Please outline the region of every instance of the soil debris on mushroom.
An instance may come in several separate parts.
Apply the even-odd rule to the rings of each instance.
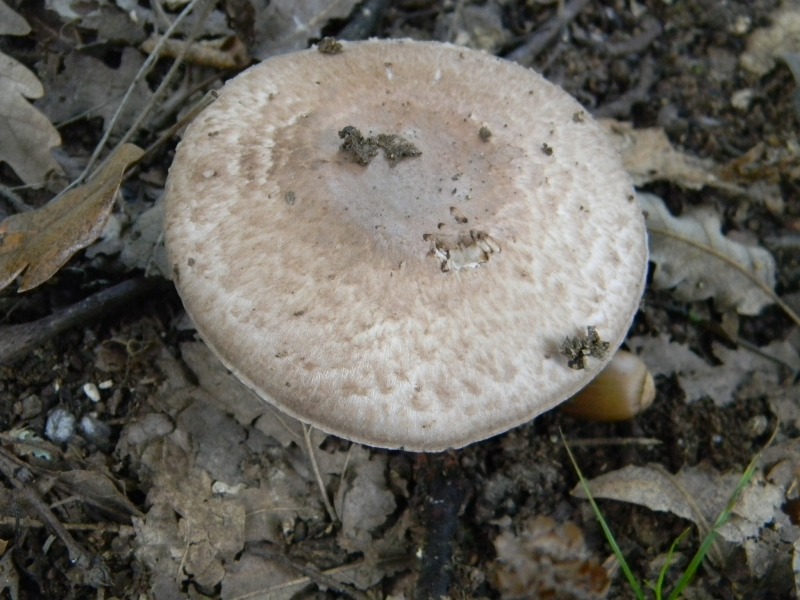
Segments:
[[[347,126],[337,133],[343,141],[340,146],[341,150],[353,154],[358,162],[363,165],[367,166],[378,153],[378,148],[383,149],[386,160],[392,165],[405,158],[418,156],[422,153],[413,143],[399,135],[382,133],[365,138],[358,128],[351,126]]]
[[[585,369],[587,365],[587,359],[591,357],[599,360],[603,360],[607,357],[609,349],[609,343],[602,340],[594,326],[587,326],[587,335],[573,336],[567,336],[562,344],[561,350],[562,354],[568,358],[568,367],[578,370]]]

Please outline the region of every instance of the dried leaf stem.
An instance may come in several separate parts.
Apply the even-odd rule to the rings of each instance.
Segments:
[[[170,39],[181,22],[202,2],[208,4],[208,0],[191,0],[184,8],[167,29],[153,52],[147,58],[142,65],[128,88],[111,120],[107,123],[102,137],[88,161],[83,171],[66,189],[71,189],[85,180],[91,171],[94,164],[105,148],[113,128],[130,98],[137,83],[146,77],[160,56],[159,51],[161,45]],[[145,108],[144,113],[149,112],[152,103]],[[141,123],[142,115],[136,120],[137,124]],[[133,125],[128,132],[135,131]],[[120,143],[124,143],[123,139]]]
[[[303,424],[303,432],[307,451],[309,458],[322,498],[326,511],[332,523],[338,523],[339,520],[333,506],[330,501],[328,494],[321,476],[313,444],[311,438],[311,426]]]
[[[33,486],[34,476],[28,466],[4,448],[0,447],[0,470],[21,496],[39,515],[42,520],[55,536],[59,538],[66,548],[71,562],[76,567],[85,571],[89,583],[95,587],[102,587],[110,585],[110,571],[101,557],[84,549],[61,523]]]
[[[341,582],[327,574],[335,571],[349,569],[353,566],[346,566],[336,570],[323,572],[315,568],[295,561],[267,543],[249,544],[249,549],[255,554],[282,566],[287,567],[304,575],[319,586],[324,588],[328,588],[357,600],[371,600],[371,596],[347,584]],[[296,584],[302,582],[292,582]]]

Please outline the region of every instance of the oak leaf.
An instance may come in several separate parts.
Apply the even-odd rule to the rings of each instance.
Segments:
[[[44,89],[34,73],[12,58],[0,52],[0,141],[0,162],[7,162],[22,181],[29,185],[41,185],[52,170],[60,172],[60,168],[51,155],[50,150],[61,143],[59,133],[44,114],[31,105],[27,99],[35,99],[44,95]],[[0,1],[0,35],[25,35],[30,29],[24,19]]]
[[[678,218],[672,215],[659,197],[652,194],[640,193],[638,197],[645,212],[650,244],[650,260],[656,264],[652,285],[657,289],[672,289],[675,296],[684,301],[698,301],[713,297],[717,308],[722,311],[733,310],[744,315],[756,315],[766,306],[774,302],[772,291],[775,283],[776,271],[775,260],[765,248],[741,244],[721,234],[719,216],[705,209],[696,209]]]
[[[136,80],[136,75],[145,60],[140,53],[132,48],[125,48],[122,52],[119,66],[112,69],[96,58],[76,52],[70,53],[60,62],[40,74],[48,91],[47,95],[35,104],[55,122],[72,120],[79,116],[89,117],[101,117],[107,128],[118,109],[121,100],[129,90],[130,94],[116,119],[113,131],[117,137],[130,128],[143,108],[152,96],[145,80]]]
[[[105,166],[93,176],[89,182],[76,188],[66,191],[38,210],[13,215],[0,223],[0,289],[6,287],[21,273],[25,271],[19,287],[20,292],[29,290],[48,280],[74,254],[91,243],[101,234],[111,212],[114,197],[126,169],[143,155],[144,150],[132,144],[125,144],[113,153]]]

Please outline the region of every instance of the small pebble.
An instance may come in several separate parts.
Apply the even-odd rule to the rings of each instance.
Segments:
[[[31,394],[22,400],[19,404],[19,410],[17,411],[21,420],[27,420],[37,416],[42,412],[42,403],[40,398],[36,394]]]
[[[734,108],[740,111],[744,111],[749,110],[752,101],[755,95],[755,91],[749,88],[741,89],[733,93],[731,97],[731,103]]]
[[[83,387],[83,391],[86,396],[93,402],[99,402],[101,396],[98,387],[93,383],[86,383]]]
[[[76,417],[66,409],[62,408],[56,408],[49,414],[45,428],[45,436],[53,442],[59,444],[68,442],[74,436],[76,429]]]
[[[222,481],[218,481],[213,482],[212,489],[212,493],[216,494],[225,495],[236,495],[242,490],[246,488],[246,485],[242,483],[237,484],[232,486]]]
[[[763,435],[767,430],[769,422],[766,416],[762,415],[756,415],[749,420],[747,424],[747,434],[750,439],[754,439]]]
[[[81,432],[87,441],[91,442],[98,445],[102,445],[108,443],[111,435],[111,429],[109,425],[99,419],[92,414],[83,416],[80,422],[80,428]]]

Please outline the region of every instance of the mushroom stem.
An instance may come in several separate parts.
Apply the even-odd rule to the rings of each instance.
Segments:
[[[414,600],[438,600],[448,595],[453,569],[452,558],[453,542],[458,526],[458,516],[467,493],[467,482],[460,476],[461,470],[458,461],[453,453],[421,455],[416,464],[423,469],[420,479],[424,505],[423,523],[425,527],[426,537],[419,556],[419,575],[414,596]]]

